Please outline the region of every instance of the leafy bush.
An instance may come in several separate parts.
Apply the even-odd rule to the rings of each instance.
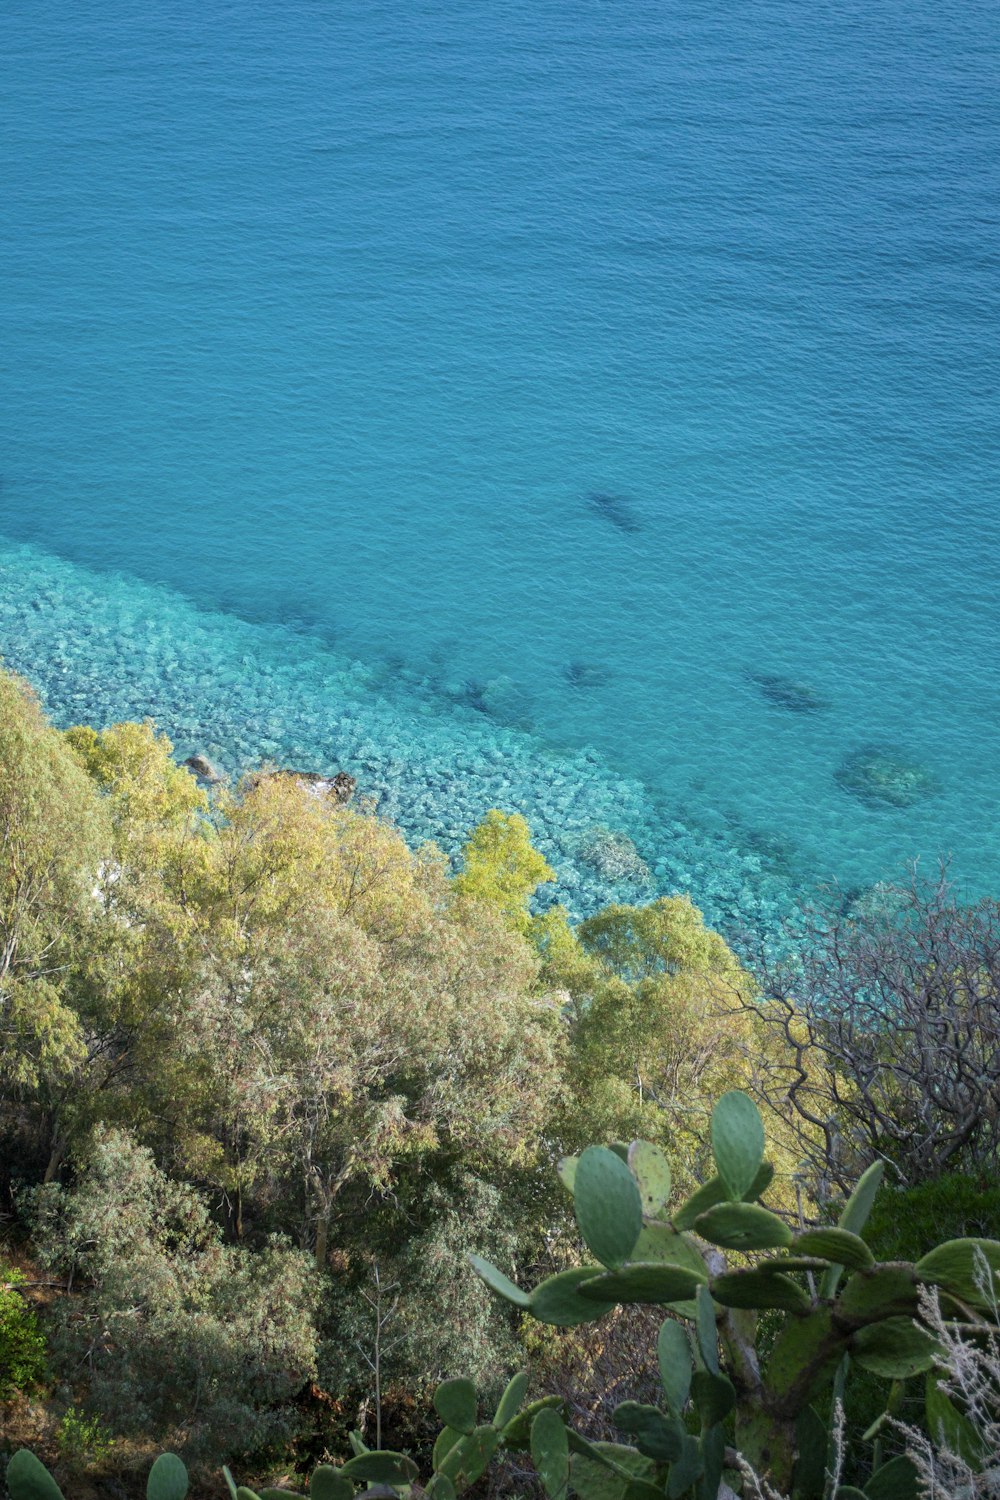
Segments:
[[[55,1439],[61,1458],[72,1469],[81,1468],[89,1464],[99,1463],[111,1453],[114,1447],[114,1437],[97,1416],[89,1416],[75,1407],[70,1407],[64,1414],[56,1428]]]
[[[58,1302],[53,1312],[52,1353],[57,1372],[72,1381],[84,1367],[89,1373],[88,1408],[116,1433],[180,1441],[187,1452],[203,1460],[258,1453],[290,1439],[297,1423],[291,1401],[315,1370],[314,1312],[318,1288],[307,1257],[274,1241],[255,1253],[224,1245],[201,1200],[190,1188],[170,1182],[155,1166],[150,1153],[119,1132],[103,1131],[96,1136],[91,1156],[74,1191],[52,1186],[37,1191],[34,1211],[38,1250],[48,1264],[85,1288]]]
[[[18,1290],[27,1280],[21,1271],[0,1262],[0,1400],[5,1400],[31,1386],[41,1378],[45,1370],[46,1352],[45,1339],[36,1314]]]

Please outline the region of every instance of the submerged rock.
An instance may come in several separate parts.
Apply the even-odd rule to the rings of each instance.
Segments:
[[[604,663],[575,659],[566,664],[563,670],[566,679],[573,688],[590,689],[605,685],[612,677],[611,669]]]
[[[909,759],[906,754],[892,747],[868,746],[847,754],[833,775],[838,784],[868,806],[876,808],[891,807],[905,809],[935,794],[940,788],[936,777],[926,767]]]
[[[467,702],[478,711],[506,726],[529,731],[534,727],[534,706],[532,694],[526,686],[503,673],[483,683],[471,678],[466,685],[465,697]]]
[[[626,882],[637,885],[648,885],[652,879],[650,868],[642,858],[631,838],[624,833],[603,827],[591,828],[583,837],[577,851],[580,862],[588,866],[603,879],[613,883]]]
[[[620,495],[604,492],[592,492],[589,497],[590,503],[607,521],[625,533],[637,533],[643,529],[630,501]]]
[[[196,754],[186,759],[183,764],[197,779],[208,784],[218,784],[223,778],[221,774],[206,757]]]
[[[776,706],[790,712],[809,713],[825,710],[830,707],[829,701],[809,685],[781,674],[763,673],[748,671],[745,675],[759,690],[766,699]]]
[[[331,777],[319,773],[286,768],[273,771],[256,773],[249,778],[251,786],[270,777],[277,777],[294,779],[312,795],[328,797],[339,803],[345,803],[350,800],[357,788],[357,780],[345,771],[339,771]]]

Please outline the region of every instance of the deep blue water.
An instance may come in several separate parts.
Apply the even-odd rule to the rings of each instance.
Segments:
[[[282,5],[211,0],[11,0],[5,28],[0,460],[0,651],[37,683],[59,721],[151,711],[187,750],[209,748],[233,767],[263,756],[350,767],[413,837],[434,833],[449,847],[491,802],[527,810],[576,910],[613,891],[609,871],[586,856],[593,826],[627,830],[651,872],[617,893],[687,887],[720,922],[772,915],[803,881],[870,882],[949,852],[963,888],[1000,894],[997,590],[1000,583],[1000,14],[992,0],[609,4],[604,0],[287,0]],[[850,755],[874,746],[919,769],[925,794],[907,808],[863,800],[836,774]]]

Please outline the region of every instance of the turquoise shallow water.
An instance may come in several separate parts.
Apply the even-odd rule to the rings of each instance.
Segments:
[[[435,834],[450,847],[492,802],[526,810],[561,871],[559,893],[581,911],[603,896],[689,886],[716,921],[768,923],[811,880],[864,884],[948,852],[966,890],[1000,892],[994,817],[1000,769],[997,727],[1000,218],[1000,20],[985,0],[803,7],[787,3],[605,6],[600,0],[266,5],[76,3],[15,3],[8,31],[3,252],[0,650],[38,683],[59,720],[152,712],[187,749],[212,750],[233,766],[265,756],[349,768],[414,837]],[[836,775],[847,756],[883,745],[926,770],[929,795],[908,808],[865,804]],[[651,879],[617,886],[591,852],[595,825],[629,832]],[[820,707],[795,712],[776,677],[808,685]]]

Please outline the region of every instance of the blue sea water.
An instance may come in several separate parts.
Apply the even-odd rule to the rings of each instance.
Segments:
[[[816,880],[862,886],[947,854],[964,891],[1000,894],[998,608],[1000,577],[1000,14],[991,0],[796,1],[608,0],[157,0],[10,0],[5,27],[0,453],[0,652],[37,684],[59,722],[152,713],[185,752],[208,751],[234,770],[263,758],[349,770],[409,834],[455,846],[489,805],[524,809],[560,874],[555,893],[579,913],[606,897],[686,888],[722,926],[769,925]],[[837,769],[870,747],[920,769],[924,794],[906,808],[860,798]],[[645,867],[595,853],[594,828],[628,833]]]

